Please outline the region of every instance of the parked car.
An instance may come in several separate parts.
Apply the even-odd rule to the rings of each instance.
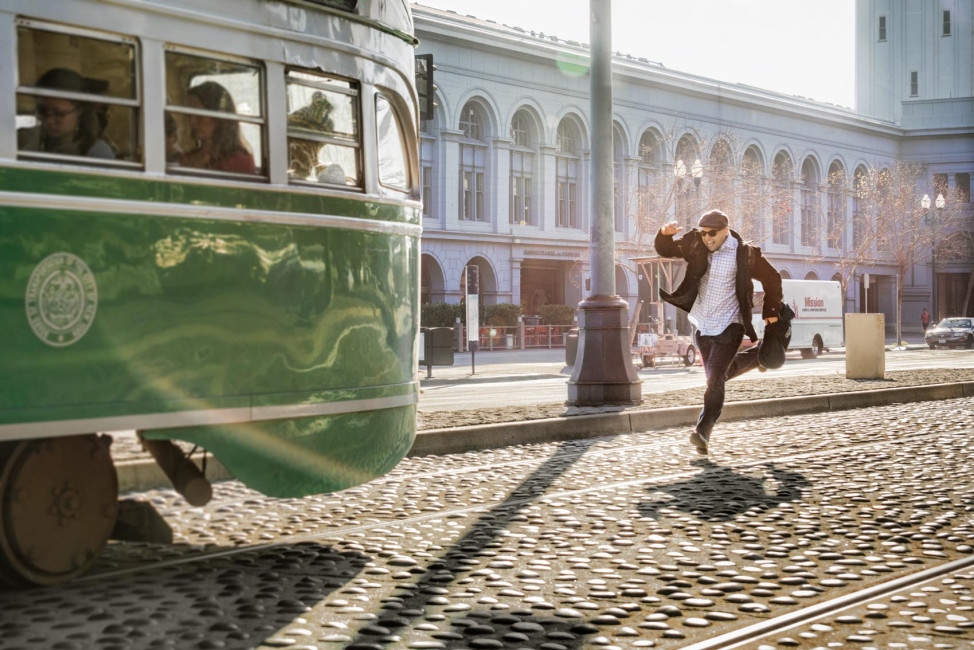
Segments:
[[[944,319],[934,326],[925,331],[925,341],[931,349],[941,346],[950,348],[957,347],[974,348],[974,319],[965,317],[950,317]]]
[[[671,357],[683,362],[686,367],[694,364],[697,358],[697,351],[690,337],[672,334],[640,333],[638,339],[638,354],[643,368],[653,367],[657,366],[657,359],[664,357]]]

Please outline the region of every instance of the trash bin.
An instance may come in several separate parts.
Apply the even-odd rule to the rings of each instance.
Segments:
[[[514,349],[514,335],[512,334],[506,334],[506,348],[509,349]]]
[[[423,350],[421,354],[421,365],[427,366],[427,376],[431,377],[432,366],[452,366],[454,362],[454,328],[438,327],[423,327],[421,330]]]
[[[566,366],[574,366],[577,357],[578,341],[578,329],[573,327],[566,336]]]
[[[845,317],[846,367],[846,377],[852,379],[883,379],[885,370],[885,316],[880,313],[847,313]]]

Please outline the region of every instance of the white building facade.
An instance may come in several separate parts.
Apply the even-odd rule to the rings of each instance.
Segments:
[[[855,236],[856,200],[850,190],[858,175],[903,159],[924,162],[933,180],[969,188],[974,162],[974,98],[972,94],[972,0],[917,1],[859,0],[857,8],[857,94],[860,111],[678,72],[645,60],[617,54],[613,62],[613,108],[616,192],[617,292],[647,316],[661,316],[671,328],[686,329],[685,321],[672,310],[652,314],[638,303],[651,303],[659,289],[653,270],[634,261],[655,256],[645,214],[654,211],[653,224],[673,218],[691,226],[704,208],[721,207],[731,214],[733,226],[758,243],[785,278],[839,279],[836,261]],[[421,152],[424,212],[422,295],[423,302],[459,302],[464,267],[479,265],[482,302],[522,304],[526,313],[538,313],[542,304],[577,304],[585,295],[591,227],[588,47],[436,9],[413,6],[419,53],[434,55],[437,106],[432,120],[422,123]],[[940,287],[940,316],[959,308],[971,269],[969,260],[942,260],[938,266],[924,260],[911,269],[904,287],[904,330],[908,332]],[[849,279],[845,311],[882,311],[892,324],[895,313],[895,268],[875,258]],[[944,27],[941,5],[949,7],[951,35],[928,39],[923,30]],[[748,188],[776,199],[749,201]],[[907,12],[914,4],[923,7],[923,21]],[[923,64],[911,79],[912,52]],[[860,276],[866,271],[871,277],[868,299]],[[936,61],[922,53],[932,48],[939,52]],[[880,15],[886,28],[880,39]]]

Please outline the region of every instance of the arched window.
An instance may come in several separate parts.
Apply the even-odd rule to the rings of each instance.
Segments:
[[[655,192],[657,184],[661,158],[661,149],[657,135],[652,130],[647,130],[641,137],[639,145],[639,158],[637,178],[638,186],[638,213],[637,218],[642,221],[651,219],[655,203]]]
[[[436,145],[436,137],[438,133],[437,116],[437,110],[434,105],[433,119],[420,121],[421,126],[419,155],[420,161],[420,180],[423,216],[425,218],[431,218],[435,216],[433,201],[434,194],[433,190],[434,168]]]
[[[687,229],[693,226],[693,218],[699,210],[699,186],[702,176],[702,166],[698,142],[690,135],[684,135],[680,140],[677,146],[674,164],[675,184],[675,208],[677,221]]]
[[[827,203],[827,217],[826,222],[828,246],[835,249],[843,249],[845,238],[845,171],[840,162],[833,162],[829,169]]]
[[[487,217],[484,203],[487,148],[483,138],[484,120],[477,105],[470,101],[461,112],[460,128],[463,133],[460,139],[459,220],[486,221]]]
[[[576,205],[579,163],[579,157],[577,151],[577,129],[569,118],[564,118],[559,125],[557,132],[557,150],[556,154],[557,178],[557,223],[558,227],[575,228],[579,227]]]
[[[733,215],[736,196],[735,191],[736,170],[734,168],[731,150],[726,140],[718,140],[711,151],[709,168],[707,174],[708,185],[710,189],[710,205]]]
[[[629,185],[625,170],[625,157],[627,149],[624,134],[617,122],[613,127],[613,167],[614,189],[614,224],[616,232],[623,233],[625,228],[627,197]]]
[[[863,167],[858,167],[854,173],[853,184],[853,246],[857,251],[864,245],[867,233],[866,231],[867,217],[863,207],[869,194],[868,183],[868,175]]]
[[[741,235],[747,239],[758,241],[764,241],[764,212],[762,198],[762,182],[763,166],[758,149],[751,147],[746,150],[742,160],[741,168],[742,198],[738,220]]]
[[[510,136],[513,141],[510,154],[510,224],[537,225],[533,203],[533,177],[535,165],[534,139],[531,118],[524,110],[518,110],[512,118]]]
[[[801,245],[813,247],[819,244],[820,213],[818,188],[819,184],[819,175],[817,166],[811,158],[806,158],[802,166],[801,211]]]
[[[773,241],[777,244],[790,244],[791,238],[791,223],[793,211],[793,201],[791,188],[792,170],[792,163],[790,157],[782,151],[775,158],[772,171],[774,182],[774,205],[772,220]]]

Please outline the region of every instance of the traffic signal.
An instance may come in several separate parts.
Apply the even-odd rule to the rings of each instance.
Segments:
[[[479,295],[479,266],[475,265],[468,265],[466,268],[466,295]]]
[[[419,103],[419,120],[429,120],[433,118],[435,106],[435,92],[434,75],[435,67],[432,54],[415,55],[415,78]]]

